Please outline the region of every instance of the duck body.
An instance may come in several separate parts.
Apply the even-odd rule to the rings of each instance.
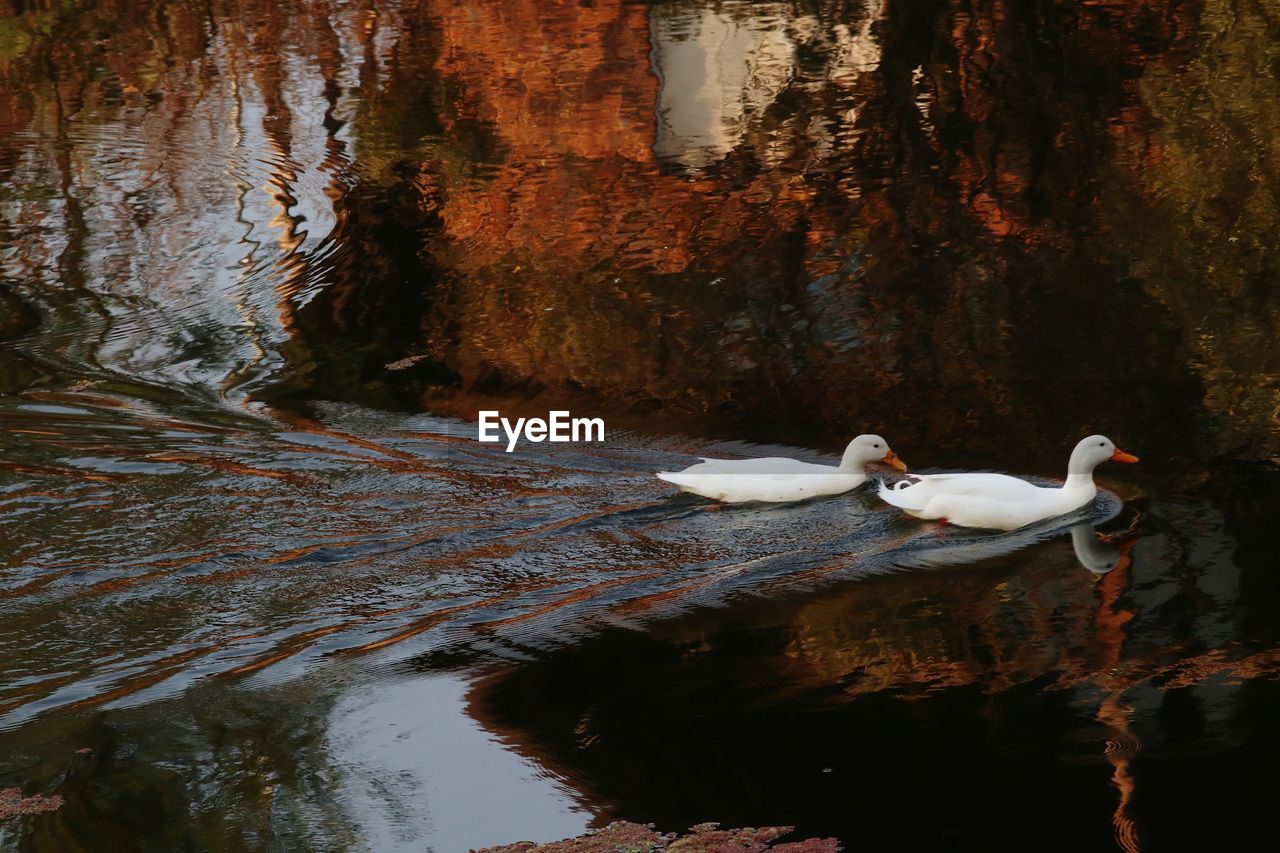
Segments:
[[[927,520],[943,520],[960,526],[1008,531],[1071,512],[1091,502],[1098,494],[1092,475],[1094,467],[1104,461],[1136,462],[1137,458],[1121,451],[1105,436],[1091,436],[1082,440],[1072,453],[1066,481],[1059,487],[1042,487],[1013,476],[993,473],[957,473],[914,476],[915,482],[902,482],[893,489],[882,483],[878,491],[881,499],[915,517]]]
[[[1059,488],[1038,486],[1013,476],[990,473],[958,473],[915,476],[920,481],[894,490],[882,483],[879,492],[882,499],[915,517],[927,520],[945,520],[958,526],[1004,530],[1013,530],[1041,520],[1068,513],[1089,503],[1098,493],[1090,477],[1088,484],[1073,484]]]
[[[850,443],[839,466],[822,465],[781,457],[728,460],[704,458],[701,462],[678,472],[659,472],[655,476],[688,492],[726,503],[757,502],[783,503],[839,494],[855,489],[867,481],[865,466],[868,462],[884,462],[905,471],[905,467],[880,436],[859,436]]]
[[[809,463],[780,457],[738,460],[707,459],[680,472],[659,472],[657,477],[678,487],[682,490],[727,503],[756,501],[761,502],[789,502],[844,493],[861,485],[868,479],[864,471],[845,473],[835,467]]]

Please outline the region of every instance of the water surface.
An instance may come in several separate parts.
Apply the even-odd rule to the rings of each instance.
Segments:
[[[315,2],[78,2],[0,5],[0,785],[64,796],[62,809],[0,829],[0,845],[21,849],[459,849],[525,838],[556,839],[619,817],[679,830],[695,822],[796,825],[801,836],[838,835],[850,849],[1200,849],[1245,843],[1274,799],[1280,600],[1269,521],[1280,510],[1276,143],[1277,17],[1267,4],[923,2]],[[882,432],[916,469],[972,465],[1057,477],[1079,435],[1101,430],[1144,459],[1137,470],[1100,470],[1106,493],[1086,512],[1008,536],[984,536],[905,521],[865,493],[785,507],[714,508],[651,478],[702,455],[779,453],[817,461],[861,431]],[[606,443],[501,448],[474,442],[477,410],[541,416],[554,407],[608,420]]]

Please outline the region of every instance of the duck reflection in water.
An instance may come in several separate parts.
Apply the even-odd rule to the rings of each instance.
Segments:
[[[1109,537],[1100,535],[1093,525],[1087,522],[1082,522],[1073,526],[1071,530],[1072,543],[1077,559],[1084,568],[1096,575],[1104,575],[1118,568],[1124,568],[1131,564],[1132,560],[1130,553],[1138,537],[1129,535],[1116,541]]]
[[[939,538],[899,555],[895,563],[905,567],[936,567],[968,564],[1009,555],[1060,534],[1062,527],[1042,527],[994,536],[978,536],[962,538]],[[1114,536],[1098,532],[1094,519],[1083,519],[1071,526],[1070,535],[1075,557],[1082,567],[1094,575],[1101,576],[1129,565],[1132,560],[1130,553],[1138,538],[1127,531]]]

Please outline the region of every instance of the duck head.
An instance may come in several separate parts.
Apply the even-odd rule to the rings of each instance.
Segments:
[[[1092,435],[1081,440],[1074,449],[1070,457],[1068,475],[1091,475],[1096,466],[1107,461],[1115,461],[1125,463],[1135,463],[1139,461],[1138,457],[1120,450],[1108,437],[1100,435]]]
[[[906,471],[907,467],[890,448],[887,442],[882,437],[872,434],[864,434],[856,437],[851,441],[844,452],[840,468],[844,471],[861,471],[868,463],[882,462],[891,466],[900,471]]]

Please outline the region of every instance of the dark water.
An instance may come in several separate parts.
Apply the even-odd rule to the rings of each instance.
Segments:
[[[1240,849],[1267,824],[1280,748],[1280,586],[1272,521],[1280,512],[1280,301],[1275,234],[1280,233],[1280,13],[1266,3],[834,2],[99,2],[0,0],[0,786],[63,796],[62,809],[0,827],[0,846],[22,850],[458,849],[525,838],[549,841],[619,817],[677,830],[697,822],[796,825],[801,836],[836,835],[851,849]],[[698,455],[779,452],[815,459],[874,429],[916,468],[974,465],[1056,477],[1078,436],[1100,430],[1144,459],[1134,470],[1100,470],[1107,493],[1087,512],[1012,535],[989,536],[908,523],[864,493],[794,506],[714,509],[651,478]],[[559,407],[608,420],[604,444],[525,445],[512,455],[474,441],[478,409],[528,416]]]

